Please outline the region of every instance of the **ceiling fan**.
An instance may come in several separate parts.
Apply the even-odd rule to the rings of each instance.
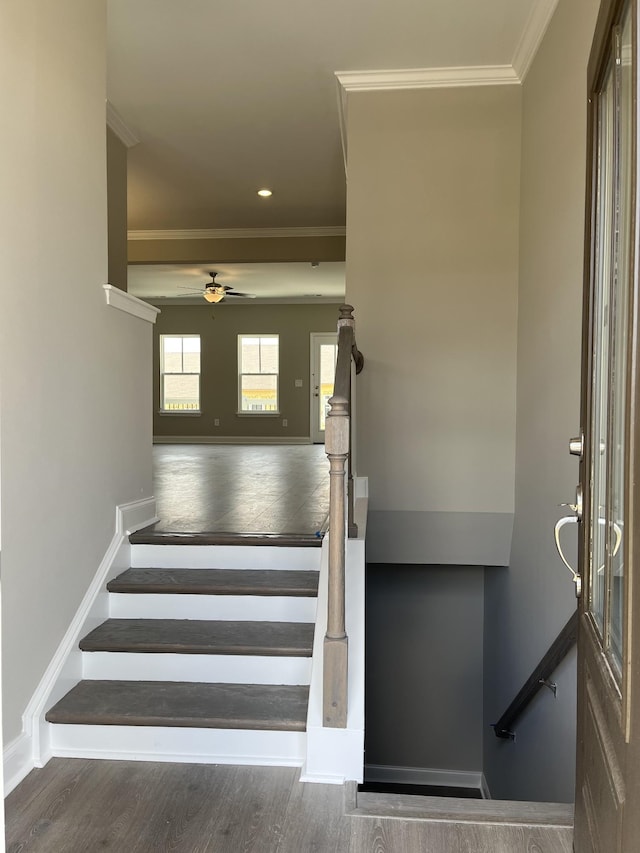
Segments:
[[[255,295],[234,290],[231,286],[216,283],[216,277],[218,273],[214,271],[207,274],[211,277],[211,281],[205,283],[203,290],[196,290],[190,289],[190,293],[196,293],[201,294],[206,301],[210,303],[217,303],[223,300],[227,296],[236,298],[255,298]],[[180,289],[185,289],[179,285]]]

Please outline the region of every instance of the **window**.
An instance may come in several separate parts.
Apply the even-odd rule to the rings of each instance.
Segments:
[[[160,408],[162,412],[200,412],[200,336],[196,335],[179,336],[169,335],[160,335]]]
[[[238,413],[278,413],[279,339],[279,335],[238,335]]]

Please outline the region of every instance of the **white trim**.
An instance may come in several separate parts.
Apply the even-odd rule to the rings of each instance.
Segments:
[[[163,545],[133,544],[130,549],[130,568],[194,568],[255,569],[257,559],[261,570],[290,570],[319,571],[322,548],[299,546],[223,545]]]
[[[249,655],[167,654],[154,654],[130,652],[84,652],[82,676],[84,680],[149,681],[277,685],[306,685],[310,684],[311,658]],[[146,618],[142,615],[133,618]]]
[[[113,760],[128,760],[209,764],[227,764],[269,766],[301,766],[305,748],[306,734],[302,732],[142,726],[52,725],[52,755],[59,757],[71,757]]]
[[[362,781],[364,750],[364,692],[365,552],[367,500],[357,500],[354,510],[355,520],[358,526],[358,537],[345,541],[345,619],[348,638],[348,704],[347,727],[343,729],[323,727],[323,651],[327,620],[328,582],[328,562],[330,531],[324,536],[318,591],[318,605],[314,641],[307,721],[307,749],[305,762],[300,779],[305,782],[342,784],[346,781]]]
[[[315,597],[275,595],[223,595],[217,594],[199,595],[195,594],[109,593],[109,614],[111,618],[140,619],[205,619],[221,621],[263,621],[309,623],[315,623],[317,601]],[[191,655],[210,659],[211,655]],[[163,656],[146,654],[146,658]],[[184,661],[190,655],[180,655]]]
[[[483,771],[466,771],[426,768],[365,764],[365,777],[368,782],[424,785],[471,788],[482,790]]]
[[[150,525],[160,520],[156,513],[156,501],[154,497],[149,497],[121,504],[116,507],[116,532],[126,536],[142,528]]]
[[[133,241],[148,240],[187,240],[220,239],[282,238],[319,237],[341,237],[346,235],[346,226],[327,226],[325,227],[254,228],[200,229],[168,230],[129,230],[127,239]]]
[[[321,368],[320,347],[323,343],[337,345],[337,331],[327,332],[310,332],[310,341],[309,380],[309,405],[311,441],[315,444],[323,444],[325,439],[325,431],[320,429],[318,420],[320,401],[320,394],[316,395],[314,388],[315,384],[314,380],[316,371],[320,379]],[[318,357],[318,363],[316,363],[316,353]]]
[[[157,315],[161,313],[160,309],[110,284],[103,284],[107,305],[109,305],[155,325]]]
[[[107,99],[106,104],[106,122],[108,127],[117,135],[120,140],[128,149],[138,144],[140,140],[127,124],[112,104]]]
[[[345,93],[397,90],[460,87],[494,85],[517,85],[521,82],[519,76],[511,65],[498,65],[496,66],[473,66],[353,71],[338,71],[334,73]]]
[[[521,37],[514,54],[512,65],[521,82],[523,82],[529,70],[557,7],[559,0],[538,0],[533,6]]]
[[[130,566],[130,546],[127,538],[128,533],[157,521],[154,498],[146,498],[117,506],[116,513],[115,533],[88,589],[71,623],[24,712],[22,720],[22,732],[4,751],[5,778],[15,786],[32,768],[44,766],[52,755],[50,745],[50,725],[44,721],[45,712],[81,679],[82,665],[82,654],[78,647],[78,639],[85,633],[95,627],[108,616],[108,595],[105,588],[107,581]],[[7,783],[5,795],[12,790]]]
[[[24,731],[7,745],[3,752],[4,793],[6,797],[28,774],[35,766],[32,753],[32,745],[30,736]]]
[[[153,444],[205,444],[238,445],[307,445],[312,443],[310,437],[303,436],[288,437],[284,436],[167,436],[154,435]]]

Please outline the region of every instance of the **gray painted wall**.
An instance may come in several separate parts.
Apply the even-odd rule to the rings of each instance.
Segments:
[[[445,769],[478,772],[482,766],[483,700],[483,568],[455,566],[368,564],[366,578],[366,730],[365,759],[367,764],[416,768]]]
[[[310,432],[310,333],[336,332],[339,304],[261,305],[252,304],[204,306],[163,306],[154,329],[153,380],[154,436],[181,436],[185,439],[212,436],[232,437],[309,438]],[[259,333],[280,335],[279,416],[238,416],[237,335]],[[159,336],[163,334],[199,334],[201,338],[201,414],[197,416],[174,414],[159,414]],[[296,388],[295,379],[302,379],[302,385]],[[284,428],[282,421],[286,418],[289,424]],[[219,426],[213,424],[217,417]]]
[[[7,70],[3,105],[11,116],[11,132],[2,135],[2,162],[9,164],[0,198],[0,228],[5,238],[0,262],[5,285],[0,290],[0,379],[2,386],[0,449],[2,457],[2,690],[5,745],[21,733],[22,714],[70,624],[115,534],[115,505],[151,496],[151,328],[148,323],[107,306],[103,289],[107,274],[107,198],[105,138],[106,63],[106,2],[78,0],[55,3],[23,0],[12,5],[0,28],[0,54]],[[46,300],[34,299],[34,275],[46,275]]]
[[[478,562],[472,543],[479,536],[490,549],[483,547],[482,561],[497,564],[508,562],[514,494],[516,345],[520,134],[520,88],[512,86],[350,94],[348,108],[348,157],[346,298],[355,308],[357,342],[367,362],[357,384],[358,450],[358,470],[369,477],[369,506],[376,520],[367,552],[371,562]]]
[[[509,572],[487,572],[485,630],[486,720],[492,723],[502,713],[570,616],[575,604],[573,585],[553,546],[553,525],[565,511],[557,505],[573,498],[578,473],[576,460],[568,457],[567,442],[579,429],[581,317],[586,128],[586,67],[598,6],[597,0],[562,0],[524,85],[523,102],[520,261],[518,323],[518,368],[515,521]],[[559,687],[557,701],[545,690],[518,726],[516,744],[502,744],[486,729],[484,764],[491,793],[516,799],[572,801],[574,792],[575,708],[575,659],[572,655],[554,675]]]

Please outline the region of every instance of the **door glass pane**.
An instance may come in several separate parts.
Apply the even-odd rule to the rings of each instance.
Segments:
[[[611,347],[611,499],[609,532],[609,548],[611,564],[609,606],[609,643],[613,661],[620,669],[622,662],[624,579],[625,453],[626,383],[630,283],[632,178],[633,89],[631,56],[632,50],[632,16],[629,8],[622,23],[618,56],[618,85],[617,89],[618,107],[618,213],[612,310]]]
[[[335,367],[337,356],[337,344],[320,344],[320,351],[319,416],[319,430],[325,431],[325,419],[329,408],[328,401],[333,394],[335,373]]]
[[[614,70],[610,68],[598,102],[599,116],[597,146],[597,192],[593,346],[592,432],[591,513],[590,584],[590,608],[602,635],[604,636],[606,541],[607,469],[607,428],[610,320],[610,297],[613,245],[613,206],[612,201],[614,169]]]

